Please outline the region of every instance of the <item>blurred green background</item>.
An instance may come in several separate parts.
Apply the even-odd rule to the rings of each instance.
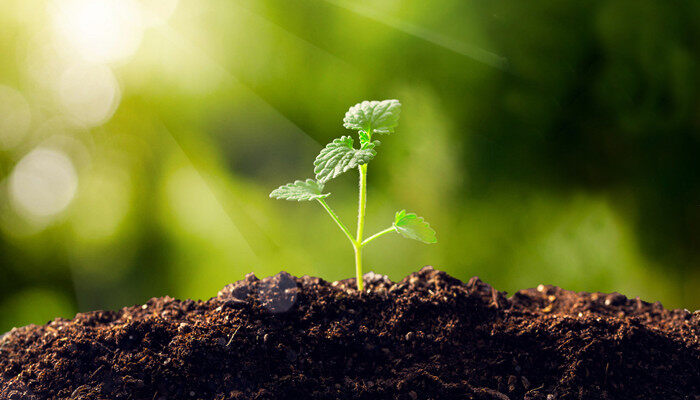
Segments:
[[[369,169],[368,234],[389,224],[396,209],[406,208],[426,217],[438,232],[439,244],[429,246],[390,235],[366,249],[365,267],[399,279],[429,263],[464,280],[475,275],[508,292],[549,282],[573,290],[614,291],[677,308],[700,309],[700,2],[657,0],[562,1],[236,0],[4,0],[0,6],[0,330],[86,311],[141,303],[153,296],[207,298],[251,270],[261,277],[283,270],[334,280],[354,276],[351,246],[318,204],[271,201],[267,193],[282,183],[312,176],[312,160],[325,143],[346,133],[341,120],[348,107],[364,99],[400,98],[404,109],[396,135],[386,137]],[[354,225],[357,174],[350,173],[328,184],[329,201],[348,225]]]

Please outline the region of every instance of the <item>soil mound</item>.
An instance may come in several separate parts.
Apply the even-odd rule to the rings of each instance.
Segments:
[[[474,277],[466,284],[428,266],[396,283],[379,274],[365,274],[366,293],[357,293],[354,278],[331,283],[312,277],[295,278],[285,272],[260,280],[251,275],[222,289],[216,297],[203,301],[152,298],[145,305],[79,314],[72,320],[57,319],[43,326],[28,326],[15,329],[0,339],[0,399],[27,400],[50,399],[400,399],[512,399],[700,399],[700,312],[673,310],[618,294],[576,293],[549,286],[519,291],[510,298]]]

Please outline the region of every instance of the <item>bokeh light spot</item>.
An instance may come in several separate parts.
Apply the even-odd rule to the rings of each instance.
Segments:
[[[66,112],[87,126],[97,126],[107,121],[114,113],[121,99],[121,93],[116,78],[109,67],[99,65],[79,64],[68,69],[61,75],[59,90],[60,103]]]
[[[78,178],[70,158],[62,152],[48,148],[36,148],[19,161],[10,175],[8,188],[12,204],[16,211],[27,218],[43,220],[49,219],[66,209],[73,199],[78,185]]]

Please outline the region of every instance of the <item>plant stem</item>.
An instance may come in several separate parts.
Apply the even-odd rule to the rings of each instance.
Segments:
[[[317,201],[321,204],[331,217],[345,234],[352,243],[355,249],[358,245],[348,229],[342,222],[332,209],[328,205],[323,198],[317,198]]]
[[[391,232],[395,232],[396,230],[394,226],[392,226],[373,235],[361,242],[361,246],[363,246],[375,239],[383,235]]]
[[[367,196],[366,192],[367,186],[367,164],[363,164],[358,167],[359,171],[359,200],[358,211],[357,232],[355,250],[356,273],[357,285],[359,292],[363,291],[362,255],[362,244],[365,219],[366,202]]]
[[[355,257],[356,269],[356,273],[357,287],[360,294],[363,290],[364,284],[363,286],[362,263],[362,245],[354,246]]]

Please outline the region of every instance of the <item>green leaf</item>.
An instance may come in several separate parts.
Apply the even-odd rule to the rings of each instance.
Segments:
[[[346,128],[360,131],[360,137],[361,143],[365,142],[369,142],[373,133],[386,134],[393,133],[395,128],[398,124],[401,108],[401,103],[397,100],[384,100],[382,101],[363,101],[350,108],[345,115],[343,122]],[[363,131],[365,136],[363,141]]]
[[[324,183],[311,179],[307,179],[306,181],[298,180],[292,183],[281,186],[270,193],[271,198],[287,200],[305,201],[309,201],[321,198],[324,198],[330,195],[330,193],[322,194]]]
[[[437,242],[436,233],[425,220],[414,213],[407,213],[404,209],[396,213],[393,225],[398,233],[407,238],[417,240],[429,244]]]
[[[360,142],[361,145],[365,145],[366,143],[370,143],[371,139],[369,134],[365,131],[364,130],[360,130],[358,133]]]
[[[316,178],[318,181],[323,183],[347,171],[360,165],[368,163],[376,154],[375,148],[379,143],[378,141],[365,143],[360,150],[353,147],[354,140],[349,136],[343,136],[343,137],[335,139],[324,148],[317,157],[314,162]]]

